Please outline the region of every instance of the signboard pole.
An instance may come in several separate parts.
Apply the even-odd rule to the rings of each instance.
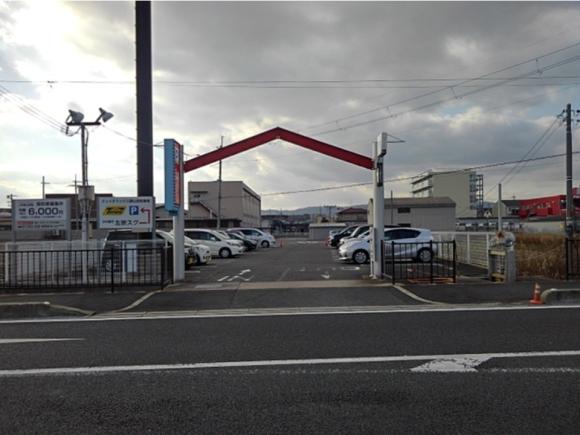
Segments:
[[[164,139],[165,196],[164,207],[173,218],[173,231],[174,235],[173,258],[173,278],[175,282],[185,280],[184,215],[184,179],[183,156],[183,146],[173,139]]]
[[[16,242],[16,209],[14,200],[11,196],[11,216],[12,220],[11,231],[11,242],[14,243]],[[15,249],[14,245],[12,249]]]
[[[374,171],[373,172],[374,177],[373,188],[373,226],[371,234],[372,243],[371,246],[371,277],[374,279],[383,279],[384,261],[384,251],[383,247],[384,239],[384,183],[383,160],[387,150],[387,146],[388,138],[387,133],[381,133],[378,137],[373,150]]]

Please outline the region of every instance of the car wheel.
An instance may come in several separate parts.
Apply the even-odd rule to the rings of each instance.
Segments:
[[[261,242],[261,247],[264,248],[268,248],[270,247],[270,243],[267,241],[265,240]]]
[[[417,259],[419,262],[426,263],[431,261],[433,256],[433,254],[430,249],[426,248],[420,249],[417,255]]]
[[[352,258],[354,263],[359,264],[363,264],[369,261],[369,256],[367,252],[363,250],[358,250],[353,253],[353,254]]]
[[[231,250],[228,248],[221,248],[219,252],[219,256],[222,258],[229,258],[232,254]]]

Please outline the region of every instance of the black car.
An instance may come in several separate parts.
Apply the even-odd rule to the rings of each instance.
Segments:
[[[247,251],[253,250],[257,248],[257,242],[251,240],[244,236],[240,233],[235,231],[227,231],[228,236],[232,238],[237,240],[242,241]]]
[[[357,227],[358,226],[351,226],[346,228],[340,232],[334,235],[330,240],[329,244],[333,247],[337,247],[339,243],[339,242],[342,238],[350,236]]]

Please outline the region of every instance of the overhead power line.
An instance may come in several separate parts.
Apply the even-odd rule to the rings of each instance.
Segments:
[[[314,135],[321,135],[333,132],[352,128],[399,116],[408,113],[431,107],[450,101],[467,96],[506,84],[516,80],[527,79],[534,76],[538,77],[544,72],[564,65],[579,60],[580,56],[573,56],[561,61],[539,68],[537,64],[539,60],[562,52],[580,46],[580,42],[567,46],[521,62],[493,71],[472,79],[463,80],[436,90],[424,93],[392,103],[364,111],[345,116],[329,121],[312,125],[301,130],[303,131],[317,129],[328,125],[335,124],[348,120],[385,110],[389,110],[389,115],[368,120],[347,126],[335,128],[330,130],[314,133]],[[474,81],[492,78],[491,76],[496,75],[522,66],[534,62],[536,68],[526,73],[515,76],[499,79],[493,83],[463,94],[457,95],[454,90],[461,86],[465,85]],[[390,112],[391,108],[423,98],[444,92],[449,90],[454,96],[446,98],[409,110],[393,114]]]
[[[40,109],[28,102],[22,97],[9,91],[8,89],[1,85],[0,86],[0,96],[18,107],[22,111],[48,126],[58,131],[65,132],[66,126],[64,123],[60,122],[44,112]]]
[[[486,77],[448,78],[443,77],[429,78],[408,78],[398,79],[394,78],[368,79],[317,80],[233,80],[229,81],[223,80],[153,80],[154,84],[214,87],[249,86],[308,85],[318,86],[341,85],[355,85],[359,84],[374,85],[397,83],[441,83],[462,81],[466,82],[507,80],[513,77],[498,77],[494,78]],[[103,85],[133,85],[138,81],[134,80],[93,80],[89,79],[85,80],[49,79],[40,80],[18,79],[0,79],[0,83],[17,84],[54,85],[63,84],[82,85],[90,84]],[[531,77],[527,80],[539,81],[580,79],[580,75],[555,75],[551,76]],[[457,87],[461,85],[453,85]]]
[[[454,170],[442,171],[437,172],[441,175],[472,171],[517,164],[524,162],[543,161],[566,156],[565,152],[560,154],[555,154],[522,160],[496,162],[487,164],[477,165]],[[318,188],[298,190],[288,191],[272,192],[261,194],[261,197],[290,195],[291,194],[309,193],[325,191],[346,189],[351,188],[369,186],[373,184],[373,182],[363,182],[359,183],[355,183],[329,186]],[[416,176],[409,176],[393,178],[384,180],[385,183],[389,182],[393,182],[409,181],[417,177]],[[222,199],[227,198],[240,198],[243,196],[222,196]],[[217,199],[217,197],[212,197],[208,198],[204,198],[204,200],[210,200]],[[580,154],[580,151],[574,151],[573,154]]]

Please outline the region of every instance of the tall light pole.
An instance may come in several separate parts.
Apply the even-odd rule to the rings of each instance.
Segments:
[[[81,211],[82,227],[82,240],[84,244],[88,241],[89,225],[89,214],[90,204],[94,199],[94,186],[88,185],[88,157],[87,153],[89,133],[86,127],[93,126],[97,126],[101,125],[101,120],[104,124],[113,117],[112,113],[108,112],[99,107],[100,115],[94,122],[83,122],[84,116],[82,113],[71,110],[69,110],[69,115],[66,121],[68,135],[68,127],[79,127],[76,133],[80,130],[81,134],[82,168],[82,178],[78,196]]]

